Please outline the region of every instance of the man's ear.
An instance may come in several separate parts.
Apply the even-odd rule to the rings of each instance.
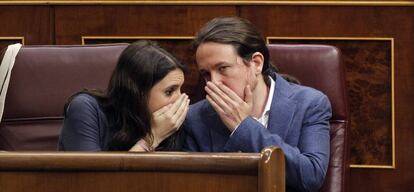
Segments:
[[[256,76],[257,75],[261,74],[264,62],[264,57],[260,52],[256,52],[252,54],[251,64],[253,64],[255,72]]]

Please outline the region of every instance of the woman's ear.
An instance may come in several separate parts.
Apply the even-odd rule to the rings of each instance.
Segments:
[[[251,61],[254,67],[255,73],[257,75],[261,74],[263,66],[264,61],[264,57],[260,52],[256,52],[252,54],[252,58]]]

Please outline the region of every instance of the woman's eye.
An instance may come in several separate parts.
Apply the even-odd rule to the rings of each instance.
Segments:
[[[174,93],[178,88],[177,86],[174,86],[169,88],[165,91],[165,95],[169,97],[173,95]]]
[[[166,96],[171,96],[173,92],[172,90],[167,90],[165,93]]]

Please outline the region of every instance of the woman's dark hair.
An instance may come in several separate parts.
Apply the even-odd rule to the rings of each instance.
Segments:
[[[211,42],[219,43],[224,44],[228,44],[233,46],[240,57],[242,57],[245,62],[252,60],[252,55],[256,52],[260,52],[264,56],[264,60],[262,72],[263,76],[265,77],[272,72],[277,70],[273,66],[269,64],[269,53],[268,49],[264,40],[253,24],[247,20],[242,18],[234,17],[219,17],[213,19],[205,24],[198,33],[195,38],[193,42],[193,50],[197,50],[197,49],[202,43]],[[264,78],[265,82],[267,78]]]
[[[108,147],[109,150],[118,150],[122,151],[129,150],[140,139],[151,133],[151,115],[148,108],[149,94],[152,87],[166,76],[170,72],[176,69],[180,69],[184,72],[184,66],[172,55],[160,47],[155,42],[143,40],[129,45],[121,54],[115,69],[112,74],[106,93],[102,93],[90,90],[83,91],[97,98],[107,117],[110,130],[113,136]],[[175,133],[173,136],[163,141],[157,149],[167,150],[176,148],[179,144],[177,140],[179,133]]]

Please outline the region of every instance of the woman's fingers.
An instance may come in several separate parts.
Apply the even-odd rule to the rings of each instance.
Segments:
[[[168,116],[172,117],[177,111],[184,102],[185,104],[186,99],[188,99],[188,97],[185,93],[181,94],[179,98],[172,104],[171,108],[167,111],[166,112]]]
[[[179,108],[175,112],[172,117],[172,122],[175,122],[176,124],[177,121],[185,110],[186,110],[187,107],[188,109],[189,100],[187,97],[185,100],[181,102]]]
[[[154,116],[158,116],[166,112],[171,108],[172,104],[169,104],[165,106],[158,110],[153,113]]]
[[[190,101],[188,98],[186,102],[183,106],[184,106],[184,108],[179,114],[178,118],[176,122],[177,130],[179,129],[184,121],[189,108],[189,105]]]
[[[154,112],[153,115],[158,116],[163,115],[161,114],[166,114],[170,116],[172,116],[179,107],[182,102],[186,100],[184,99],[189,97],[187,95],[183,93],[184,94],[181,94],[179,98],[173,103],[171,103]]]

